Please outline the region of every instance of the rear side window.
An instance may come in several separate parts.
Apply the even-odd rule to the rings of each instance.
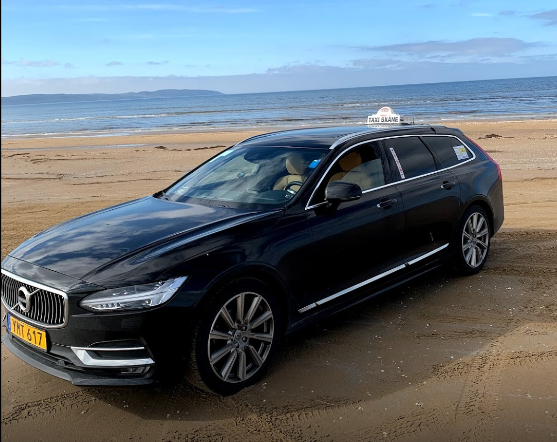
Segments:
[[[444,168],[451,167],[468,160],[472,157],[470,153],[460,140],[454,137],[444,136],[425,136],[424,139],[427,144],[437,156],[441,162]]]
[[[415,177],[436,171],[436,166],[435,161],[429,150],[418,137],[403,137],[384,140],[387,154],[395,165],[394,172],[394,180],[398,181]]]

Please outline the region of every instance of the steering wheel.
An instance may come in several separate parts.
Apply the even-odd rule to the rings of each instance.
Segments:
[[[287,184],[283,189],[291,194],[296,194],[297,190],[292,189],[291,187],[296,186],[302,186],[303,184],[303,182],[299,181],[291,181],[291,182]]]

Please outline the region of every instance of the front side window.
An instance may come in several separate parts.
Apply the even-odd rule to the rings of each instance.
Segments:
[[[324,156],[329,152],[325,149],[298,148],[275,146],[240,146],[227,149],[187,175],[177,183],[168,189],[165,196],[172,201],[256,209],[282,206],[292,199],[299,189],[312,173]]]
[[[322,203],[325,199],[325,187],[330,183],[338,180],[357,184],[364,191],[385,185],[385,178],[382,161],[379,155],[379,142],[370,142],[358,146],[346,152],[340,156],[326,174],[311,204]]]
[[[384,140],[387,154],[395,165],[395,170],[393,175],[395,180],[398,181],[424,175],[436,171],[436,166],[435,161],[429,150],[418,137],[413,136],[411,137],[404,137],[388,139]]]
[[[425,136],[424,139],[428,145],[437,156],[445,168],[451,167],[468,160],[473,157],[460,140],[455,137],[443,136]]]

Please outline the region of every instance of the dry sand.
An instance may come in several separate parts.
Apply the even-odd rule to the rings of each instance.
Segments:
[[[79,388],[26,365],[2,347],[1,384],[2,440],[11,441],[295,441],[537,441],[557,441],[557,120],[519,122],[469,122],[455,124],[490,153],[503,169],[506,217],[502,230],[495,236],[487,266],[479,275],[464,278],[442,269],[287,338],[270,372],[260,383],[226,399],[196,391],[185,383],[154,388]],[[2,258],[26,238],[55,223],[115,203],[154,193],[221,149],[258,132],[218,132],[206,134],[166,134],[134,137],[34,139],[2,141]]]

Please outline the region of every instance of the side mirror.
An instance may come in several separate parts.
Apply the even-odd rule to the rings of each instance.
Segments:
[[[339,181],[333,181],[326,186],[325,193],[325,198],[328,202],[333,203],[337,203],[355,200],[358,199],[362,196],[362,191],[359,185],[354,183]]]

